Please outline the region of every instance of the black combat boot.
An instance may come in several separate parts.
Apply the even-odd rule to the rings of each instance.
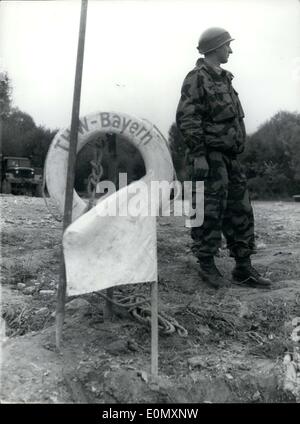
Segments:
[[[204,281],[211,286],[217,289],[223,287],[227,287],[230,285],[230,281],[224,278],[217,268],[215,264],[214,259],[213,257],[202,257],[204,258],[199,258],[199,261],[201,269],[199,273],[203,280]]]
[[[236,258],[236,265],[232,273],[234,283],[242,285],[246,285],[251,287],[264,288],[269,288],[271,284],[271,280],[268,279],[261,276],[259,272],[252,266],[250,256],[245,258]]]

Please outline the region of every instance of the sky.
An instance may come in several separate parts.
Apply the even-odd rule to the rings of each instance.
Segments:
[[[245,120],[247,132],[252,133],[262,124],[280,110],[300,112],[300,0],[165,0],[113,1],[89,0],[86,32],[80,116],[99,111],[113,111],[130,114],[149,120],[167,136],[169,128],[174,121],[182,83],[185,76],[194,66],[199,54],[196,48],[200,34],[210,26],[219,26],[227,29],[235,40],[231,44],[233,52],[224,68],[234,73],[233,85],[238,92],[246,115]],[[2,1],[0,5],[0,67],[2,71],[7,71],[12,82],[14,106],[31,115],[37,124],[52,129],[70,126],[78,37],[81,0],[35,1]]]

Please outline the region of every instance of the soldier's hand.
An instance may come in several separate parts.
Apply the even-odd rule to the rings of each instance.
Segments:
[[[239,154],[243,152],[245,148],[245,146],[243,145],[239,145],[234,149],[234,153]]]
[[[196,157],[194,160],[194,172],[196,179],[198,179],[199,180],[207,177],[209,172],[209,166],[205,156],[199,156],[201,157]]]

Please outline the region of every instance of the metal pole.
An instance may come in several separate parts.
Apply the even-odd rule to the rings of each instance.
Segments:
[[[117,156],[116,135],[114,134],[107,134],[108,144],[109,159],[108,176],[108,180],[113,182],[118,190],[117,171]],[[113,304],[108,300],[106,300],[103,316],[104,316],[104,321],[111,321],[113,318]],[[106,295],[109,299],[113,300],[114,294],[114,287],[106,289]]]
[[[151,283],[151,373],[155,378],[158,374],[158,283],[159,282],[155,281]]]
[[[0,110],[0,191],[2,194],[2,157],[3,159],[2,150],[2,141],[3,125],[2,110]]]
[[[2,160],[3,156],[2,151],[2,141],[3,127],[3,123],[4,105],[4,100],[3,102],[1,98],[0,101],[0,191],[2,194]],[[0,85],[1,83],[3,74],[0,69]],[[9,86],[7,89],[9,90]],[[4,83],[5,85],[5,82]]]
[[[72,221],[73,191],[75,176],[75,168],[77,147],[79,119],[80,103],[84,48],[87,10],[88,0],[82,0],[81,5],[81,10],[79,34],[74,88],[72,114],[70,136],[70,147],[68,159],[68,165],[66,187],[63,226],[63,232],[69,226]],[[61,257],[61,266],[57,297],[56,322],[56,346],[59,351],[60,348],[61,338],[65,312],[66,282],[66,278],[64,258],[62,250]]]

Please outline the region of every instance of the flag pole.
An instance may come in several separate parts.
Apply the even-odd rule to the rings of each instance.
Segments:
[[[110,161],[110,165],[108,168],[108,180],[114,183],[117,189],[119,189],[117,177],[117,153],[116,134],[107,134],[108,142],[108,150]],[[111,287],[106,290],[106,294],[107,298],[104,308],[103,315],[104,321],[112,321],[113,317],[113,303],[109,300],[113,300],[114,294],[114,287]]]
[[[158,376],[158,284],[159,278],[157,274],[156,279],[150,283],[151,285],[151,374],[154,378]],[[155,228],[156,250],[156,266],[158,266],[157,261],[157,218],[155,216]]]
[[[158,374],[158,282],[157,280],[151,283],[151,375],[156,378]]]
[[[72,221],[73,194],[73,190],[75,178],[75,169],[77,146],[78,136],[79,118],[82,74],[83,64],[86,21],[88,0],[81,0],[81,9],[79,33],[77,54],[77,58],[74,87],[70,137],[70,147],[68,159],[68,165],[66,186],[64,212],[63,227],[63,233]],[[58,350],[60,350],[62,331],[65,313],[66,283],[66,275],[64,257],[62,249],[61,254],[61,260],[60,275],[57,296],[56,321],[56,346]]]

